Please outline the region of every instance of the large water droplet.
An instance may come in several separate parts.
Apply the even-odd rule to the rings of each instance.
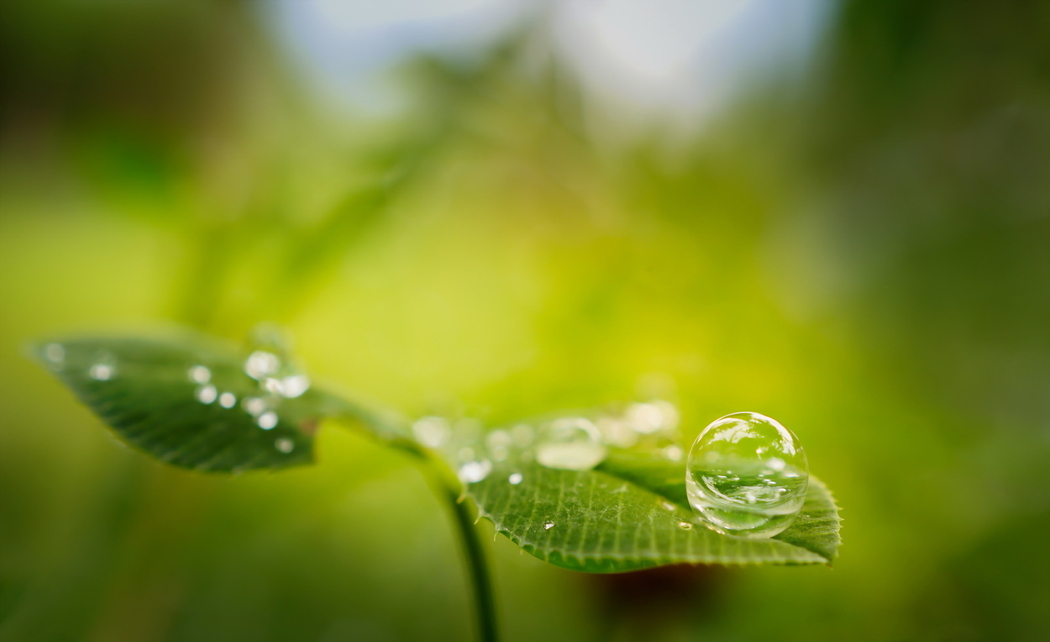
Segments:
[[[547,426],[536,448],[536,458],[539,463],[550,468],[573,470],[588,470],[596,466],[605,458],[606,450],[602,443],[600,433],[592,422],[584,418],[560,418]]]
[[[716,532],[753,538],[766,538],[780,533],[790,525],[802,508],[808,485],[808,469],[806,457],[795,435],[775,420],[757,413],[743,412],[728,415],[713,422],[697,437],[689,452],[686,476],[687,492],[690,504],[704,524]]]

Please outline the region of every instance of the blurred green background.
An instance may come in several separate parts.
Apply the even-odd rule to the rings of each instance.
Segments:
[[[581,25],[617,3],[451,2],[447,16],[428,3],[392,3],[405,13],[339,38],[322,29],[341,8],[334,2],[10,2],[0,2],[0,635],[3,641],[414,640],[471,639],[468,594],[447,517],[406,460],[344,430],[321,429],[318,466],[281,473],[217,477],[167,468],[121,446],[59,383],[23,356],[29,340],[58,333],[148,329],[177,322],[238,339],[262,319],[287,325],[313,375],[410,414],[469,415],[496,424],[546,412],[660,395],[679,403],[686,439],[728,411],[753,410],[774,416],[801,436],[813,470],[835,491],[842,508],[844,546],[834,568],[684,568],[607,577],[571,573],[522,555],[503,537],[490,545],[507,640],[1046,640],[1050,635],[1050,59],[1050,3],[1040,1],[726,2],[704,10],[744,7],[734,33],[682,19],[674,27],[706,43],[706,59],[683,72],[722,78],[689,100],[608,79],[609,49],[579,55]],[[794,54],[760,52],[798,16],[810,16]],[[657,29],[646,42],[674,41]]]

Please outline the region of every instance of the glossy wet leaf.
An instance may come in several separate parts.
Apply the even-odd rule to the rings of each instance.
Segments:
[[[757,564],[831,564],[839,542],[839,518],[831,494],[820,481],[813,477],[803,510],[790,528],[773,539],[756,540],[722,535],[696,524],[686,498],[684,466],[648,453],[615,453],[593,471],[555,470],[518,458],[495,464],[484,480],[467,485],[465,494],[477,504],[480,514],[494,524],[496,529],[532,555],[564,568],[590,572],[619,572],[677,563]]]
[[[480,515],[527,552],[556,565],[586,572],[619,572],[677,563],[761,564],[831,564],[839,544],[837,507],[825,486],[813,477],[803,510],[790,528],[773,539],[757,540],[721,535],[696,524],[686,496],[685,466],[648,451],[613,450],[595,470],[562,470],[541,466],[530,449],[513,448],[508,458],[495,463],[481,459],[483,433],[454,439],[443,452],[446,463],[466,481],[464,495],[476,504]],[[161,460],[186,468],[214,471],[277,469],[313,462],[313,430],[323,417],[350,419],[380,441],[413,454],[428,457],[402,422],[310,387],[298,395],[275,394],[254,370],[267,367],[266,358],[253,360],[250,351],[197,335],[186,334],[164,339],[126,338],[82,339],[44,343],[37,347],[37,356],[126,442]],[[467,471],[457,459],[464,448],[479,453],[479,460]]]
[[[97,338],[41,343],[36,351],[42,362],[51,370],[125,442],[161,460],[180,467],[212,471],[237,471],[255,469],[277,469],[313,462],[313,430],[318,420],[340,406],[338,400],[311,388],[294,398],[271,394],[245,373],[246,351],[192,334],[162,339],[128,338]]]

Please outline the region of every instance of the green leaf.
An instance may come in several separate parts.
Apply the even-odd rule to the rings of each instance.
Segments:
[[[491,521],[497,530],[534,556],[564,568],[589,572],[620,572],[678,563],[759,564],[831,564],[839,543],[839,519],[833,498],[822,482],[812,476],[805,505],[793,525],[775,538],[758,540],[718,534],[696,523],[686,497],[684,466],[653,454],[620,451],[611,454],[596,470],[578,471],[550,469],[520,455],[496,464],[482,481],[466,484],[465,495],[476,503],[481,516]]]
[[[254,469],[278,469],[313,462],[313,432],[319,419],[337,412],[342,402],[312,388],[295,397],[276,394],[263,383],[245,374],[246,352],[233,346],[199,336],[186,334],[163,339],[125,338],[99,338],[56,341],[39,345],[35,351],[40,360],[128,444],[175,466],[208,471],[238,471]]]
[[[273,385],[290,374],[286,369],[268,376],[248,375],[248,351],[203,336],[186,334],[165,339],[105,338],[51,342],[37,347],[36,355],[125,441],[155,457],[181,467],[214,471],[276,469],[313,462],[313,430],[322,418],[351,419],[377,439],[443,469],[461,470],[461,453],[485,453],[484,441],[475,424],[455,435],[439,454],[418,444],[402,420],[311,388],[291,391]],[[477,505],[479,513],[524,550],[555,565],[586,572],[619,572],[679,563],[762,564],[830,564],[838,552],[839,528],[838,510],[826,486],[812,476],[804,508],[790,528],[774,538],[756,540],[718,534],[697,524],[686,498],[684,465],[652,450],[612,450],[596,469],[581,471],[552,469],[536,463],[528,446],[508,448],[495,464],[479,458],[472,478],[484,478],[464,486],[463,494]]]

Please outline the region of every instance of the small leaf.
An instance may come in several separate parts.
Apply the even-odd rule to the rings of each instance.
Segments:
[[[465,494],[477,504],[481,516],[491,521],[496,529],[532,555],[567,569],[590,572],[620,572],[678,563],[761,564],[831,564],[839,542],[837,509],[827,488],[812,476],[803,510],[789,529],[772,539],[749,539],[718,534],[696,523],[686,497],[685,466],[650,453],[620,451],[612,454],[595,470],[577,471],[546,468],[522,453],[494,465],[483,480],[466,484]]]
[[[165,339],[123,338],[80,339],[42,344],[35,350],[41,360],[124,441],[161,460],[181,467],[211,471],[237,471],[253,469],[277,469],[313,462],[313,432],[316,422],[340,403],[314,388],[302,390],[305,379],[295,381],[294,391],[281,393],[280,380],[258,381],[245,373],[247,354],[230,345],[195,335],[183,335]]]

